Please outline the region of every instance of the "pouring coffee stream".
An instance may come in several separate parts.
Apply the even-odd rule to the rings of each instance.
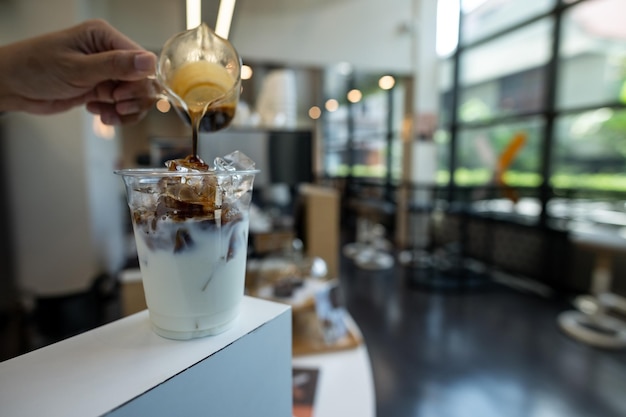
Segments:
[[[241,59],[230,43],[213,32],[206,24],[202,23],[198,28],[188,30],[175,35],[166,42],[159,58],[157,69],[157,78],[162,86],[167,97],[182,118],[192,125],[192,154],[184,159],[195,167],[206,166],[197,153],[199,132],[215,132],[228,126],[234,117],[240,91],[240,77]]]

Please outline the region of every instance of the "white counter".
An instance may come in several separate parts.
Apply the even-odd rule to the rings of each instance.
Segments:
[[[291,312],[288,306],[245,296],[240,316],[233,328],[219,335],[188,341],[177,341],[165,339],[151,332],[147,310],[77,336],[1,363],[0,368],[0,413],[3,417],[32,416],[87,417],[107,414],[113,416],[174,416],[198,415],[291,417],[292,399],[291,374]]]

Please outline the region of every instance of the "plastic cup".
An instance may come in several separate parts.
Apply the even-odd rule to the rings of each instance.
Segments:
[[[183,340],[221,333],[231,327],[239,312],[244,293],[251,194],[254,177],[258,171],[235,171],[183,172],[149,169],[131,169],[116,171],[123,179],[131,215],[145,295],[151,323],[155,333],[167,338]]]

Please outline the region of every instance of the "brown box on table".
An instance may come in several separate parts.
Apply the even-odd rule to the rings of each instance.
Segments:
[[[339,262],[340,240],[339,232],[340,214],[340,197],[337,189],[309,184],[300,186],[300,197],[304,205],[304,218],[305,234],[304,243],[307,257],[321,257],[327,264],[329,277],[334,278],[338,276],[339,270]]]
[[[289,230],[282,231],[274,231],[251,234],[254,249],[257,254],[265,254],[284,250],[285,248],[290,247],[295,235],[293,231]]]

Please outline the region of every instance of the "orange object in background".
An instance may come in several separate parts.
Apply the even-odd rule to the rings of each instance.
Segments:
[[[519,199],[517,192],[511,187],[506,185],[504,181],[504,173],[512,163],[519,152],[526,143],[527,135],[525,132],[518,132],[513,137],[500,156],[496,167],[495,180],[496,184],[502,187],[502,192],[505,197],[516,203]]]

